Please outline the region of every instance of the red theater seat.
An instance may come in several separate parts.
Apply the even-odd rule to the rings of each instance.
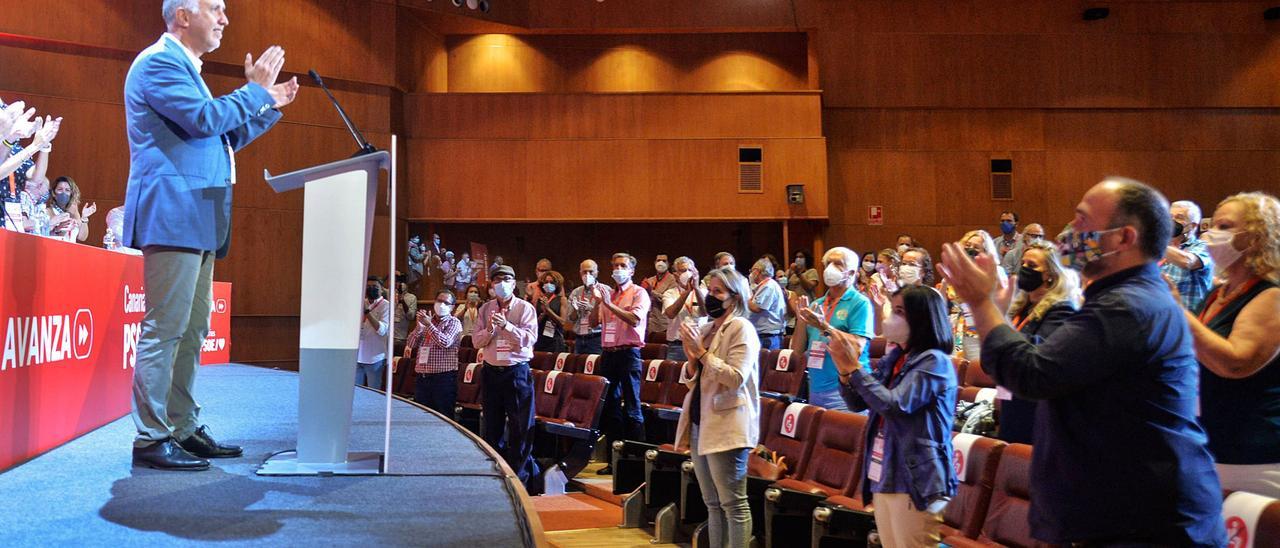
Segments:
[[[762,397],[782,400],[787,403],[791,401],[798,395],[805,380],[805,364],[803,359],[797,359],[791,350],[787,349],[778,350],[762,351],[767,353],[767,357],[762,358],[760,366],[760,393]]]
[[[765,494],[766,502],[764,512],[766,546],[783,546],[797,538],[812,538],[814,512],[818,505],[830,497],[842,496],[841,502],[856,509],[862,509],[856,499],[861,477],[863,439],[867,416],[847,412],[827,411],[822,418],[808,462],[801,465],[799,473],[793,477],[780,480],[769,487]]]
[[[1023,547],[1035,547],[1048,546],[1031,537],[1028,519],[1029,509],[1031,446],[1022,444],[1012,444],[1005,447],[999,460],[991,499],[981,533],[977,539],[956,536],[946,537],[944,542],[953,546],[968,547],[999,545]]]
[[[652,360],[665,360],[667,356],[668,346],[666,343],[655,344],[651,343],[644,345],[641,349],[641,359],[645,361]]]
[[[955,433],[953,437],[954,453],[953,460],[960,482],[956,495],[947,506],[941,531],[943,537],[958,536],[978,538],[986,517],[1002,452],[1007,444],[995,439],[969,434]]]

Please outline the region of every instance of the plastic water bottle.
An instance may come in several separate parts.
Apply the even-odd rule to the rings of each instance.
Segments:
[[[51,232],[51,228],[49,224],[50,219],[45,208],[38,204],[34,209],[32,216],[34,223],[34,233],[41,236],[49,236]]]

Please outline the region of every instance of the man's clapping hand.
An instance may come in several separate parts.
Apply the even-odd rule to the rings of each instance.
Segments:
[[[274,86],[285,61],[285,53],[282,47],[276,46],[271,46],[255,61],[251,54],[247,53],[245,59],[245,76],[248,81],[259,85],[264,88],[270,89]]]

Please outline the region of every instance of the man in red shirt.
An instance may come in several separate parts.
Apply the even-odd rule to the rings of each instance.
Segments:
[[[618,289],[611,291],[603,284],[597,284],[593,297],[596,303],[591,321],[593,325],[600,325],[602,330],[602,353],[599,366],[610,383],[603,407],[602,426],[606,435],[608,448],[617,439],[644,440],[644,421],[640,406],[641,364],[640,351],[644,344],[647,316],[650,306],[649,292],[632,282],[637,259],[626,253],[615,253],[611,262],[613,279]],[[605,466],[598,474],[612,474],[611,466]]]

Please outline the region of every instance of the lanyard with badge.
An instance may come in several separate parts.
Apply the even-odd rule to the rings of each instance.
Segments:
[[[504,336],[504,333],[499,333],[495,335],[495,349],[496,353],[495,360],[495,365],[507,365],[510,363],[512,347],[512,342]],[[508,311],[503,309],[501,303],[495,303],[499,312],[506,319]]]
[[[814,369],[823,369],[828,346],[828,341],[824,339],[812,341],[807,362],[807,368]],[[839,303],[830,303],[827,298],[821,304],[821,311],[825,318],[827,324],[829,325]]]
[[[610,311],[610,319],[605,324],[603,328],[603,335],[602,346],[606,348],[616,346],[618,337],[618,325],[621,320],[618,316]],[[626,291],[620,290],[610,297],[611,303],[616,307],[622,308],[618,304],[621,298],[627,296]],[[630,289],[634,290],[634,286]]]
[[[885,442],[884,429],[885,423],[884,416],[879,416],[877,422],[877,432],[872,444],[867,470],[868,479],[875,482],[881,482],[884,457],[884,448]],[[889,377],[885,379],[884,386],[890,389],[894,380],[898,378],[906,362],[907,355],[903,354],[894,365]]]

